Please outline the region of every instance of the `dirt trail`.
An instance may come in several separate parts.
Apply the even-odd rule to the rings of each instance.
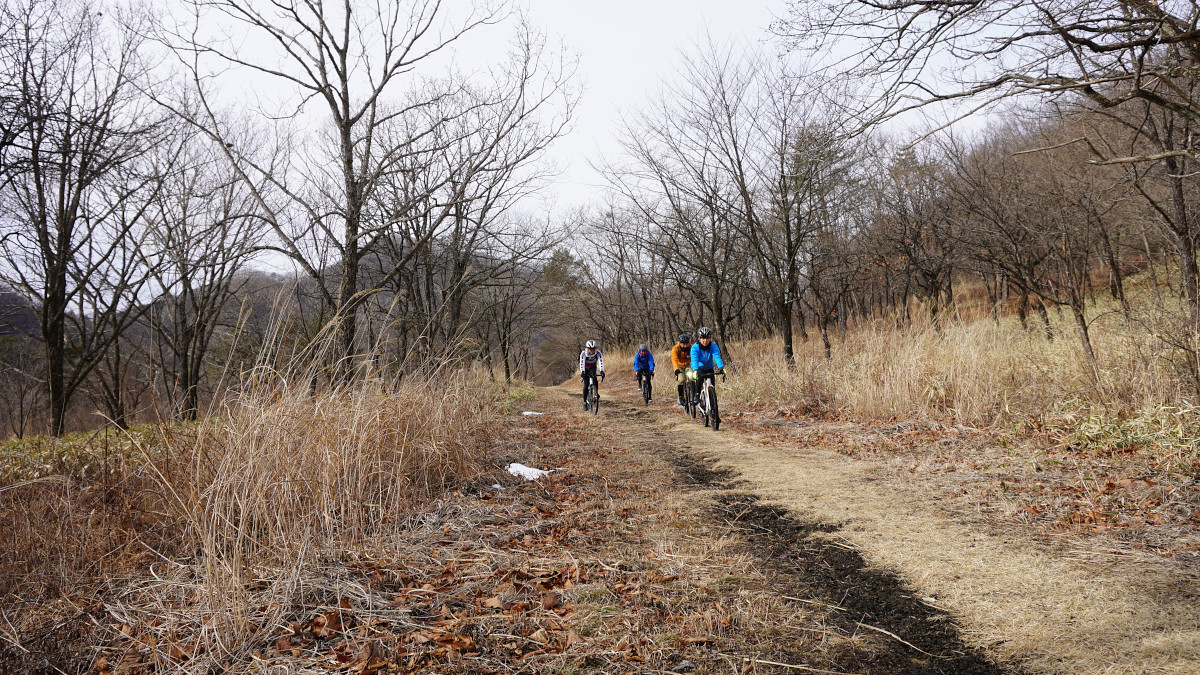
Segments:
[[[952,616],[959,629],[954,637],[972,647],[986,649],[999,663],[1020,664],[1033,671],[1076,673],[1200,673],[1200,608],[1152,575],[1131,566],[1074,560],[1016,528],[981,528],[978,523],[958,522],[934,504],[927,492],[875,462],[850,460],[831,452],[801,447],[780,447],[739,429],[735,418],[729,415],[719,434],[706,429],[669,402],[656,401],[644,409],[634,387],[617,383],[605,388],[598,424],[625,439],[650,436],[668,453],[681,449],[692,461],[706,460],[736,478],[736,491],[752,495],[742,501],[743,517],[774,519],[789,525],[809,541],[824,541],[824,548],[844,551],[852,557],[839,562],[822,553],[816,566],[803,561],[793,566],[831,569],[842,564],[834,579],[855,573],[853,557],[861,555],[873,574],[898,576],[899,590],[888,591],[878,579],[872,592],[921,598],[899,612],[897,636],[919,616]],[[573,387],[550,390],[557,396],[579,398]],[[776,557],[797,555],[784,549]]]

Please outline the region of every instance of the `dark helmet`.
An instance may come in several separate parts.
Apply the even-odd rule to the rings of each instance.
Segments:
[[[713,332],[711,328],[706,326],[698,329],[696,334],[698,339],[703,338],[712,338]]]
[[[595,340],[588,340],[586,343],[585,347],[588,349],[595,349],[597,345]]]
[[[641,352],[648,352],[648,349],[647,344],[643,343],[639,345],[638,351]]]
[[[680,334],[678,337],[678,341],[682,344],[686,344],[691,343],[692,339],[690,335],[686,334]]]

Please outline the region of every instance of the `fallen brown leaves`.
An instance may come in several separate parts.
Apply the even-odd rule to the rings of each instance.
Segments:
[[[989,431],[925,420],[861,424],[843,420],[806,418],[786,411],[757,411],[736,416],[739,425],[759,432],[774,444],[826,448],[856,460],[875,462],[925,489],[949,510],[970,519],[1023,524],[1044,536],[1071,536],[1079,547],[1112,556],[1144,554],[1177,562],[1193,574],[1200,572],[1200,469],[1194,461],[1180,463],[1179,457],[1164,457],[1144,446],[1086,449],[1065,444],[1062,434],[1033,421],[1017,431]]]
[[[92,667],[100,675],[136,675],[177,670],[241,673],[279,667],[295,673],[339,672],[361,674],[428,672],[516,673],[603,669],[609,672],[709,672],[783,672],[771,664],[804,652],[817,658],[871,645],[871,639],[843,634],[821,622],[828,610],[784,600],[730,530],[704,525],[698,507],[671,490],[672,469],[647,453],[603,444],[613,439],[595,427],[601,420],[551,411],[542,417],[515,417],[495,443],[496,467],[513,460],[561,470],[538,482],[521,482],[497,470],[490,479],[441,501],[435,509],[404,521],[364,550],[342,552],[291,583],[269,578],[270,569],[253,573],[264,581],[246,590],[261,612],[240,618],[244,640],[211,654],[198,646],[220,609],[207,606],[193,577],[203,567],[180,567],[157,583],[175,584],[174,603],[167,607],[149,583],[106,605],[109,637]],[[270,623],[280,602],[292,608],[281,623]]]

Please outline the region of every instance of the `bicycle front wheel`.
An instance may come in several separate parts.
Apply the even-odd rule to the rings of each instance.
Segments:
[[[708,401],[707,406],[709,410],[709,415],[711,422],[711,428],[715,431],[719,430],[720,418],[718,412],[718,405],[715,387],[710,386],[708,389]]]
[[[598,413],[599,402],[598,385],[593,381],[589,395],[590,408],[593,415],[597,415]]]

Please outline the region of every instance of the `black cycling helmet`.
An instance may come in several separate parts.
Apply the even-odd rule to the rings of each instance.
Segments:
[[[647,344],[643,343],[639,345],[638,351],[641,352],[648,352],[648,349]]]
[[[712,329],[706,326],[698,329],[696,333],[698,339],[707,338],[711,338],[713,334]]]
[[[689,334],[680,334],[678,337],[678,341],[683,344],[689,344],[692,340]]]

